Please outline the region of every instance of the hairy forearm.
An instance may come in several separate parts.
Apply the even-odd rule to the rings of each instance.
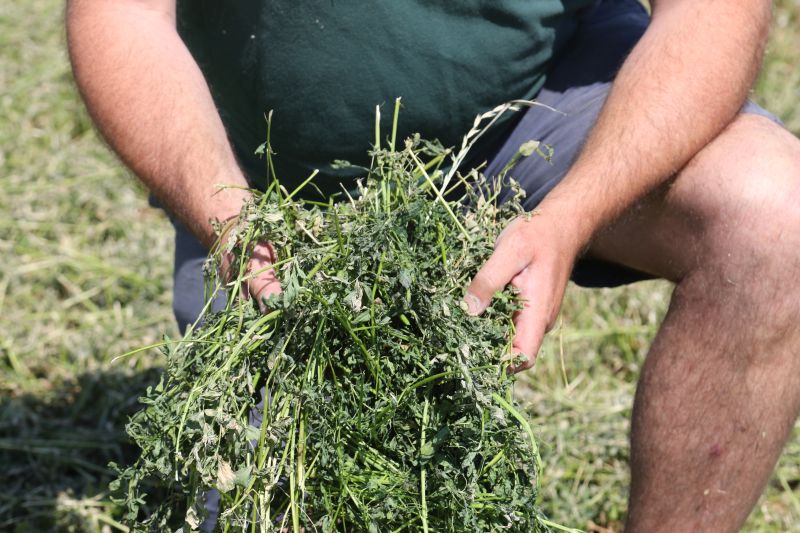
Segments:
[[[729,124],[745,100],[759,69],[770,18],[769,2],[761,0],[662,0],[655,4],[651,26],[624,64],[579,158],[564,180],[541,204],[541,211],[576,221],[567,231],[576,249],[582,249],[597,231],[608,224],[644,195],[671,177]]]
[[[240,189],[220,190],[219,184],[246,186],[246,181],[235,160],[222,123],[202,74],[176,32],[174,1],[94,0],[73,0],[68,2],[67,19],[68,44],[76,81],[93,119],[106,140],[122,159],[172,213],[182,220],[205,245],[210,246],[215,239],[209,220],[227,218],[238,213],[242,202],[250,194]]]

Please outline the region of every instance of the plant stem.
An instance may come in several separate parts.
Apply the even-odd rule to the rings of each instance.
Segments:
[[[426,494],[426,468],[422,461],[422,452],[425,445],[425,429],[428,422],[428,412],[429,404],[427,396],[424,401],[420,438],[420,470],[420,480],[421,510],[422,514],[421,516],[423,532],[428,533],[428,512]]]

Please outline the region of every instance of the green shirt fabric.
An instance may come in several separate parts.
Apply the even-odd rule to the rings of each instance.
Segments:
[[[575,30],[575,13],[594,0],[379,0],[361,3],[343,0],[274,0],[199,0],[179,2],[179,31],[205,75],[243,168],[255,183],[262,186],[266,179],[265,162],[253,153],[266,138],[266,112],[273,111],[271,140],[279,179],[288,187],[303,181],[315,168],[321,171],[315,182],[325,193],[339,190],[339,181],[351,186],[355,169],[336,170],[329,165],[338,158],[365,165],[374,136],[375,105],[381,105],[382,131],[388,134],[395,97],[402,97],[399,131],[400,139],[416,131],[429,139],[438,139],[446,146],[457,146],[476,115],[510,99],[533,97],[544,83],[546,67]]]

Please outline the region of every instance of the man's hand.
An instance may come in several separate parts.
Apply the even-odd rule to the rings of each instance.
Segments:
[[[242,277],[245,281],[241,289],[241,296],[245,299],[254,298],[262,313],[267,313],[266,300],[273,294],[279,294],[281,290],[279,279],[273,266],[277,259],[277,255],[272,244],[266,241],[260,241],[253,244],[249,253],[249,260]],[[220,276],[224,283],[229,283],[235,280],[239,274],[234,269],[234,252],[227,251],[221,254],[220,265]],[[217,246],[225,244],[229,237],[229,231],[224,231],[218,242]]]
[[[515,288],[524,307],[514,315],[514,322],[516,330],[512,345],[513,353],[526,357],[526,362],[510,369],[513,373],[532,367],[545,333],[551,329],[559,312],[564,293],[578,249],[575,244],[552,217],[536,214],[532,216],[523,216],[513,221],[498,237],[493,254],[472,280],[465,299],[471,314],[480,314],[488,307],[494,294],[510,284]]]
[[[270,295],[281,293],[281,287],[275,270],[272,266],[276,260],[276,256],[274,248],[271,243],[265,242],[260,242],[255,244],[248,263],[247,272],[248,281],[245,288],[244,297],[255,299],[262,313],[267,313],[266,301]]]
[[[487,306],[492,294],[510,283],[519,289],[526,306],[515,318],[517,330],[513,346],[528,357],[526,368],[533,362],[543,335],[556,316],[572,264],[578,253],[589,245],[592,237],[645,195],[666,181],[730,123],[744,102],[758,70],[769,25],[770,3],[765,0],[710,0],[702,3],[689,0],[660,0],[653,3],[652,23],[621,68],[599,117],[584,146],[583,151],[567,175],[540,204],[541,214],[524,223],[515,221],[498,241],[495,253],[471,283],[466,302],[477,313]]]

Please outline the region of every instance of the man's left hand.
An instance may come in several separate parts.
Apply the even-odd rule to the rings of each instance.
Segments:
[[[567,283],[580,246],[554,217],[538,213],[517,218],[503,230],[497,239],[494,252],[469,285],[465,298],[470,314],[479,315],[490,305],[493,295],[509,284],[516,289],[524,307],[514,315],[515,333],[512,345],[513,355],[521,354],[527,361],[510,369],[513,373],[532,368],[545,333],[551,329],[557,318]]]

